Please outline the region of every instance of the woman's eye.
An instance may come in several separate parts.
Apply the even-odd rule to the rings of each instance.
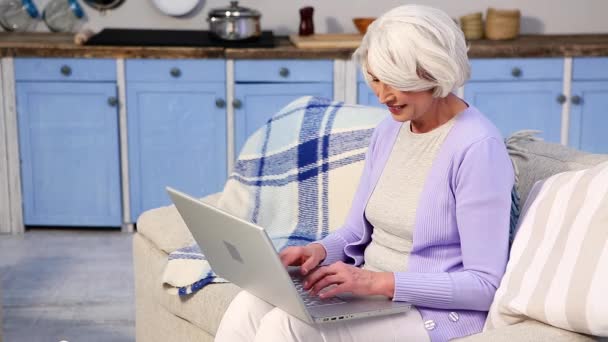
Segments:
[[[380,80],[376,78],[372,78],[371,81],[373,82],[377,82]]]

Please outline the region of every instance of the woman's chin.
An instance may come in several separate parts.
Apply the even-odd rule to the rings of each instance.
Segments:
[[[404,113],[395,113],[391,112],[391,115],[394,120],[398,122],[405,122],[410,120],[410,117]]]

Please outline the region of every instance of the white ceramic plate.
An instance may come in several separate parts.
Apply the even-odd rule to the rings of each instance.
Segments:
[[[200,1],[201,0],[152,0],[153,4],[163,13],[167,15],[174,16],[182,16],[187,14],[196,8]]]

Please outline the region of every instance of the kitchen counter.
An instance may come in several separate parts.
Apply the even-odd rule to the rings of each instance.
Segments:
[[[224,48],[152,47],[135,46],[131,47],[78,45],[74,43],[74,35],[61,33],[12,33],[0,32],[0,57],[79,57],[102,58],[224,58]]]
[[[152,47],[134,46],[130,47],[112,46],[85,46],[73,44],[73,34],[45,33],[12,33],[0,32],[0,57],[84,57],[107,58],[217,58],[240,59],[281,59],[286,58],[309,59],[349,59],[354,49],[299,49],[292,45],[286,37],[279,37],[276,48],[230,48],[208,47],[197,48],[189,47]],[[608,56],[608,34],[594,34],[592,35],[525,35],[511,41],[496,41],[482,40],[470,42],[469,57],[474,58],[527,57],[568,57],[591,56]]]

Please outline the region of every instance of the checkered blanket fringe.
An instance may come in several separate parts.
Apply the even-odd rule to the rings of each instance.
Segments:
[[[294,245],[302,245],[322,238],[343,223],[362,171],[365,155],[373,129],[387,114],[386,110],[345,104],[315,97],[303,97],[289,104],[270,119],[248,139],[242,150],[217,204],[219,208],[264,227],[277,250]],[[208,284],[227,281],[214,274],[198,246],[194,244],[171,252],[162,280],[170,292],[186,295],[196,292]]]

